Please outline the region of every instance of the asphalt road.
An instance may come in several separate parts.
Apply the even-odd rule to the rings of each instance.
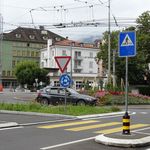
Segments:
[[[118,127],[122,127],[122,115],[109,116],[105,116],[83,120],[62,121],[58,122],[58,120],[69,119],[64,117],[57,118],[56,115],[53,119],[52,117],[30,116],[24,115],[0,114],[0,121],[14,121],[20,123],[30,123],[30,124],[24,126],[20,126],[16,128],[4,129],[0,129],[0,150],[78,150],[120,150],[124,149],[135,150],[146,150],[150,149],[150,147],[134,148],[121,148],[106,146],[98,144],[94,141],[94,136],[101,134],[95,132],[115,132],[117,131],[112,131]],[[146,135],[150,135],[150,109],[144,109],[131,109],[131,126],[134,125],[140,124],[139,127],[131,130],[132,134],[135,132],[141,132]],[[31,123],[41,122],[39,121],[43,122],[36,125],[31,125]],[[120,131],[117,133],[122,133]]]
[[[34,100],[36,98],[37,94],[38,93],[32,92],[11,92],[7,91],[7,92],[0,93],[0,102],[15,103],[19,103],[30,102]]]

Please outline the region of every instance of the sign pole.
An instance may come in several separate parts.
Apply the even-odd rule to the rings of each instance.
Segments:
[[[130,133],[130,116],[128,114],[128,57],[134,57],[136,54],[136,35],[135,31],[129,31],[125,32],[120,32],[119,37],[119,56],[122,57],[126,57],[126,71],[125,78],[126,82],[125,87],[125,113],[123,117],[123,129],[122,134],[124,134],[129,135]]]
[[[122,134],[129,135],[130,133],[130,117],[128,113],[128,56],[126,56],[126,75],[125,79],[126,77],[125,91],[125,113],[123,117],[123,130]]]
[[[66,114],[66,112],[67,108],[66,110],[67,100],[67,91],[65,87],[65,105],[64,110]]]
[[[128,57],[126,57],[126,82],[125,95],[125,109],[128,114]]]

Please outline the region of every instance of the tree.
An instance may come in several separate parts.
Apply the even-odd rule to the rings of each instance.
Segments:
[[[48,73],[48,71],[44,69],[40,69],[36,63],[32,61],[23,61],[16,65],[15,70],[15,74],[18,81],[22,86],[25,84],[27,84],[28,88],[32,88],[34,83],[35,83],[35,79],[38,79],[39,83],[40,81],[44,82],[48,82],[48,80],[46,76]]]
[[[146,76],[147,82],[147,84],[150,84],[149,82],[150,76],[149,78],[150,73],[146,70],[148,70],[148,63],[150,63],[150,12],[148,11],[144,13],[137,19],[137,24],[138,24],[136,28],[134,27],[130,27],[125,30],[130,31],[138,30],[136,31],[137,35],[137,54],[135,57],[131,58],[129,58],[129,83],[132,84],[143,84],[145,83],[144,78],[144,76]],[[98,59],[103,59],[105,66],[107,69],[108,51],[108,32],[105,32],[103,35],[103,39],[104,43],[101,47],[101,51],[97,54]],[[116,73],[118,81],[120,81],[121,78],[125,79],[125,60],[124,58],[120,58],[116,56]],[[111,48],[113,51],[113,49],[117,50],[118,48],[118,37],[119,31],[113,31],[111,34]],[[112,51],[111,52],[111,59],[112,57]]]

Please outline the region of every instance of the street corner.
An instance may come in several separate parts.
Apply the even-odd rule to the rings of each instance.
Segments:
[[[106,145],[110,146],[123,147],[127,148],[132,147],[142,147],[150,145],[150,136],[148,135],[147,135],[140,133],[132,133],[129,135],[124,135],[120,133],[114,133],[112,134],[101,134],[95,137],[95,142]]]

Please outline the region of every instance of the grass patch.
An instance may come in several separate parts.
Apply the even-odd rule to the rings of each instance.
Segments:
[[[7,103],[0,103],[0,110],[5,110],[16,111],[33,112],[45,113],[56,114],[62,114],[78,116],[79,115],[98,114],[105,113],[121,111],[120,110],[118,107],[112,106],[103,106],[99,107],[87,106],[79,106],[67,105],[65,111],[64,106],[60,105],[61,106],[43,106],[37,103],[29,103],[23,104],[19,103],[15,104]]]

